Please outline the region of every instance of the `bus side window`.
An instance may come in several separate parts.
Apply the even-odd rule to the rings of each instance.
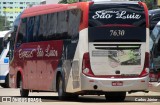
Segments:
[[[3,40],[4,39],[0,37],[0,56],[3,50],[3,45],[2,47]]]
[[[17,43],[16,44],[16,48],[17,48],[22,44],[23,36],[21,33],[18,33]]]
[[[34,17],[29,17],[27,20],[27,42],[33,42],[33,35],[34,25],[35,21],[34,23],[35,19]]]
[[[21,44],[26,42],[26,18],[24,19],[22,19],[20,26],[20,28],[18,34],[16,45],[16,48],[18,48]]]
[[[154,27],[160,20],[159,13],[158,15],[153,15],[153,17],[150,21],[150,25],[151,31]]]
[[[47,31],[46,33],[47,29],[46,26],[47,28],[47,15],[41,15],[40,18],[40,25],[38,33],[39,33],[38,36],[38,41],[45,41],[46,40],[46,36],[45,38]]]
[[[57,39],[70,39],[70,37],[68,37],[68,31],[67,33],[68,27],[67,20],[68,12],[66,11],[61,11],[63,12],[59,12],[57,16],[58,16],[57,20],[58,24],[57,25],[57,30],[56,28],[57,32]]]
[[[48,14],[47,23],[47,37],[46,35],[47,40],[54,40],[56,37],[56,33],[57,29],[56,31],[57,27],[58,23],[57,25],[58,21],[57,23],[57,14],[59,13],[51,13],[53,14]]]
[[[13,57],[14,47],[15,40],[17,28],[13,28],[15,29],[11,34],[10,40],[9,51],[9,57],[10,61],[11,61]]]
[[[69,20],[68,25],[69,23],[68,28],[69,26],[68,33],[70,37],[71,35],[72,40],[75,40],[79,38],[79,28],[81,20],[81,16],[82,14],[80,9],[72,9],[74,10],[69,10]],[[78,24],[75,24],[76,23]]]
[[[37,37],[39,29],[40,23],[40,16],[36,16],[35,18],[33,32],[33,41],[31,42],[36,42],[38,40]]]

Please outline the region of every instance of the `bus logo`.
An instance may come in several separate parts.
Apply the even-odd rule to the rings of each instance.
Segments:
[[[140,19],[141,17],[141,15],[136,13],[127,13],[127,11],[114,11],[100,10],[102,11],[97,11],[94,13],[96,14],[91,17],[94,19],[107,19],[114,18],[114,17],[118,19]]]

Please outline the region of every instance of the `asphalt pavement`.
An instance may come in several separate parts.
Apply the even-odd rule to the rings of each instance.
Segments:
[[[127,94],[127,97],[126,97],[124,102],[108,102],[106,101],[104,96],[94,96],[90,95],[84,96],[78,96],[80,97],[76,100],[60,101],[58,98],[58,97],[57,93],[49,92],[38,92],[40,93],[34,92],[33,93],[31,92],[29,93],[29,97],[20,97],[19,90],[19,89],[8,88],[4,88],[0,87],[0,105],[35,105],[52,105],[80,105],[84,104],[97,105],[97,103],[101,105],[107,105],[105,104],[114,105],[148,105],[160,105],[160,92],[151,92],[147,93],[141,92],[129,94]]]

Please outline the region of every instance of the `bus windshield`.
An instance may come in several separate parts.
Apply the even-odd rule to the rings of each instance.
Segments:
[[[3,50],[3,45],[2,47],[3,39],[4,38],[0,37],[0,56]]]
[[[90,5],[89,12],[89,41],[92,42],[115,42],[119,42],[117,41],[124,42],[145,42],[146,40],[146,22],[144,8],[138,4],[122,4],[118,3],[110,4],[105,3],[107,4],[96,4]]]

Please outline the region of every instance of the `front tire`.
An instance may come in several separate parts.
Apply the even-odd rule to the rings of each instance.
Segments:
[[[29,90],[25,89],[23,89],[23,86],[22,77],[19,82],[20,92],[21,97],[28,97],[29,94]]]
[[[5,79],[5,83],[4,83],[0,85],[4,88],[9,88],[9,78],[8,73]]]
[[[125,100],[126,94],[126,92],[107,92],[105,95],[106,100],[109,101],[113,102],[113,101],[117,102],[121,102]]]

